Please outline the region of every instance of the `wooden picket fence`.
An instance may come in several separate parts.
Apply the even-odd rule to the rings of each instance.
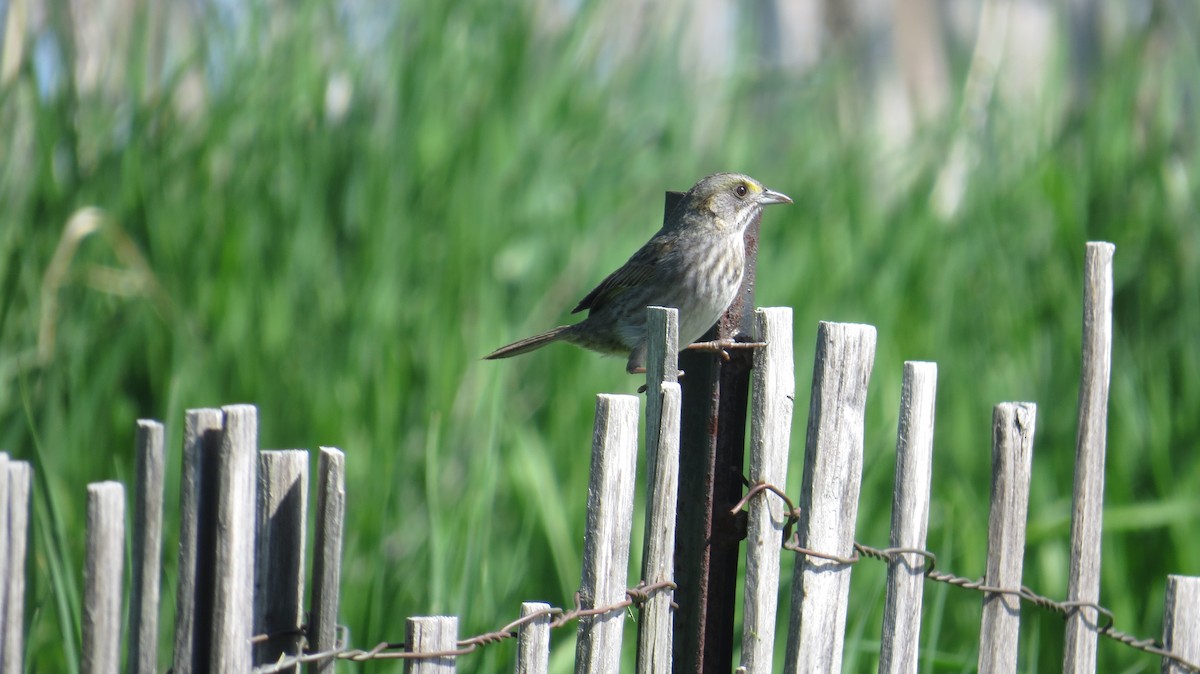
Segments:
[[[1098,602],[1101,522],[1112,297],[1111,244],[1092,243],[1087,248],[1083,357],[1067,601],[1053,602],[1022,588],[1021,578],[1036,408],[1032,403],[1002,403],[993,409],[993,472],[986,575],[975,581],[936,571],[926,550],[937,365],[918,361],[904,364],[890,548],[878,550],[853,541],[863,459],[865,396],[874,360],[875,329],[865,324],[819,324],[802,483],[795,507],[787,496],[786,479],[795,386],[790,308],[757,310],[752,394],[746,512],[744,615],[737,672],[840,672],[853,563],[868,555],[888,563],[879,672],[917,672],[923,588],[927,580],[953,583],[982,593],[979,671],[1016,673],[1021,602],[1029,600],[1065,614],[1064,672],[1095,672],[1097,638],[1111,638],[1160,656],[1164,673],[1194,672],[1200,659],[1200,577],[1168,577],[1162,641],[1140,641],[1115,631]],[[321,447],[318,465],[311,597],[304,601],[309,459],[305,451],[258,451],[256,408],[246,405],[188,411],[184,433],[178,587],[172,672],[330,672],[339,660],[406,659],[406,672],[454,672],[457,658],[501,638],[518,640],[515,672],[548,672],[551,629],[577,622],[576,672],[619,672],[626,611],[637,611],[637,671],[644,674],[672,672],[672,599],[681,402],[677,377],[676,311],[652,307],[646,407],[647,495],[641,582],[630,588],[628,578],[641,400],[635,395],[598,395],[581,582],[576,605],[566,610],[533,601],[522,605],[520,618],[492,633],[460,639],[455,616],[409,618],[403,646],[385,643],[369,651],[351,648],[336,623],[345,496],[343,453]],[[142,420],[138,426],[128,630],[122,642],[125,494],[119,482],[90,484],[82,634],[84,672],[117,672],[124,642],[131,674],[156,672],[164,454],[162,424]],[[22,672],[23,577],[30,477],[28,464],[0,459],[0,561],[9,568],[0,595],[4,672]],[[795,554],[786,655],[781,667],[774,662],[779,578],[783,551]]]

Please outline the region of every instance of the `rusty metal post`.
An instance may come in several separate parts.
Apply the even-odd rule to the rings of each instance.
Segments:
[[[753,352],[748,349],[729,350],[730,361],[710,353],[684,351],[679,354],[682,394],[680,468],[675,559],[676,599],[679,608],[675,615],[673,666],[676,673],[728,674],[732,667],[738,559],[745,534],[744,519],[729,512],[742,496],[746,416]],[[703,340],[731,339],[752,333],[756,260],[761,218],[755,218],[746,231],[746,268],[740,291],[730,308]],[[665,211],[667,216],[683,194],[668,191]]]

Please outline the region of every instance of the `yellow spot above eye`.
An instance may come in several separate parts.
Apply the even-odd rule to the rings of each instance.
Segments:
[[[743,183],[748,189],[752,193],[757,194],[763,192],[762,188],[753,183],[747,182]]]

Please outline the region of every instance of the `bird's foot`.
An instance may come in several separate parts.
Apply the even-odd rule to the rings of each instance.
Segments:
[[[719,355],[727,363],[730,359],[729,349],[753,349],[766,347],[767,343],[763,342],[747,341],[744,342],[731,339],[723,339],[704,342],[699,342],[693,343],[685,347],[685,349],[714,353]]]
[[[638,388],[637,393],[640,394],[644,393],[648,390],[648,386],[645,383]],[[682,379],[685,374],[683,370],[677,370],[675,379],[676,383],[679,379]],[[641,373],[645,373],[646,369],[641,367]]]

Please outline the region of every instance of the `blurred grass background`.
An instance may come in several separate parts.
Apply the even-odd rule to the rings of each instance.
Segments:
[[[902,361],[937,360],[940,370],[930,543],[942,568],[972,577],[984,573],[992,404],[1009,399],[1039,403],[1025,583],[1050,597],[1066,596],[1084,242],[1107,239],[1118,246],[1102,594],[1122,630],[1158,637],[1166,573],[1200,573],[1200,228],[1197,223],[1198,12],[1187,2],[1085,3],[1107,19],[1080,33],[1077,16],[1031,0],[961,3],[899,2],[900,9],[935,8],[933,86],[914,86],[889,50],[890,21],[859,8],[849,21],[808,25],[782,2],[741,9],[722,3],[296,3],[130,3],[120,31],[77,4],[9,0],[0,83],[0,448],[36,465],[28,608],[29,671],[76,671],[86,482],[132,478],[134,419],[159,418],[169,427],[163,662],[166,668],[173,599],[180,439],[184,409],[247,401],[260,406],[262,447],[341,446],[347,453],[348,515],[342,614],[357,647],[401,638],[406,615],[457,613],[463,636],[493,629],[515,617],[522,599],[569,605],[578,580],[594,393],[635,391],[620,362],[562,346],[503,363],[479,361],[491,348],[564,321],[569,307],[658,228],[664,189],[684,189],[711,171],[744,170],[797,202],[765,215],[759,261],[758,304],[794,306],[798,371],[790,487],[797,492],[817,320],[862,321],[878,326],[858,539],[886,545]],[[964,590],[928,587],[923,672],[974,671],[980,596]],[[882,564],[855,569],[845,672],[875,671],[883,594]],[[1027,607],[1022,627],[1022,672],[1060,668],[1063,621]],[[1154,672],[1156,659],[1101,641],[1101,672]],[[459,659],[464,672],[508,670],[513,648],[507,643]],[[554,634],[556,671],[570,671],[573,631]],[[381,662],[346,671],[393,671]]]

